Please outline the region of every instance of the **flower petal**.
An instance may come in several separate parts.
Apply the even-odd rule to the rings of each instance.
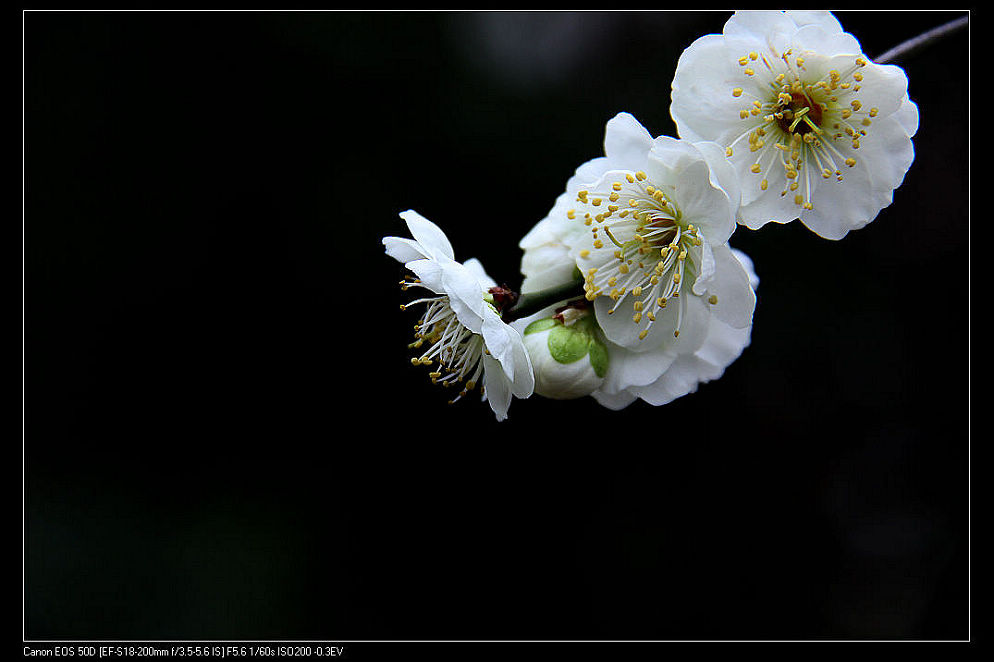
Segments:
[[[629,391],[641,399],[655,406],[666,404],[678,398],[695,391],[700,381],[694,358],[690,356],[681,356],[654,383],[644,386],[632,387]]]
[[[609,357],[609,362],[604,381],[599,390],[607,394],[616,394],[623,391],[632,386],[643,386],[654,382],[665,372],[676,358],[677,354],[662,347],[658,347],[652,350],[637,353],[610,342],[606,344]]]
[[[662,135],[654,141],[647,165],[648,179],[656,185],[669,186],[676,190],[676,202],[685,222],[698,226],[711,243],[724,243],[735,229],[735,212],[738,205],[737,185],[732,191],[736,199],[734,206],[729,195],[718,184],[704,155],[694,144]],[[714,152],[705,145],[705,149]]]
[[[483,312],[483,316],[481,332],[488,352],[501,364],[509,380],[513,380],[515,376],[515,364],[512,357],[513,350],[512,345],[513,341],[512,334],[520,339],[516,331],[501,320],[497,313],[487,306]]]
[[[608,121],[605,129],[604,148],[606,157],[615,165],[620,163],[633,165],[624,167],[634,169],[639,169],[639,161],[644,160],[652,145],[653,139],[651,135],[635,117],[626,112],[621,112]]]
[[[485,387],[484,397],[496,415],[498,422],[506,419],[512,397],[511,384],[499,362],[490,356],[484,355],[482,359],[485,377],[484,383]]]
[[[862,50],[860,44],[853,35],[841,31],[841,25],[839,31],[827,31],[821,24],[810,24],[798,28],[791,38],[794,45],[794,53],[801,55],[809,53],[831,53],[845,56],[847,65],[852,65],[853,57],[862,55]]]
[[[427,257],[454,259],[454,253],[451,244],[442,230],[436,225],[414,210],[408,210],[398,214],[405,220],[413,237],[421,246]]]
[[[917,105],[909,99],[905,98],[900,108],[892,116],[904,130],[908,137],[913,137],[917,132],[919,125],[919,115]]]
[[[731,142],[743,129],[738,106],[727,101],[733,87],[749,84],[740,82],[742,78],[741,68],[731,55],[722,35],[706,35],[693,42],[679,57],[672,83],[670,113],[675,124],[680,138],[694,142],[710,140],[725,144]],[[757,95],[763,91],[758,87],[750,93]]]
[[[734,248],[730,248],[733,254],[745,270],[749,277],[749,282],[750,286],[754,291],[758,289],[759,283],[760,281],[754,270],[754,265],[752,259],[746,254],[740,250]]]
[[[416,275],[420,281],[420,285],[428,289],[437,294],[446,294],[443,279],[443,269],[439,262],[435,260],[424,258],[425,259],[415,260],[406,263],[405,267]]]
[[[830,11],[824,10],[788,10],[784,13],[799,27],[814,25],[820,27],[822,31],[830,35],[843,32],[843,28],[839,22]]]
[[[761,54],[770,53],[776,58],[789,47],[790,37],[797,31],[798,26],[791,16],[781,11],[771,10],[747,10],[735,12],[724,25],[723,32],[726,44],[730,50],[738,56],[754,51]]]
[[[719,319],[736,328],[743,328],[751,325],[756,302],[755,294],[750,284],[750,277],[743,265],[736,257],[727,244],[713,249],[716,265],[715,276],[708,285],[707,295],[716,297],[716,303],[712,304],[712,313]]]
[[[471,274],[476,278],[482,290],[487,291],[492,287],[496,286],[496,282],[487,274],[481,262],[476,258],[471,258],[463,262],[463,265],[467,270]]]
[[[694,352],[703,341],[710,315],[707,305],[700,297],[690,295],[671,298],[666,307],[654,309],[655,321],[650,326],[645,315],[638,324],[634,322],[634,298],[629,296],[615,306],[616,302],[609,297],[601,296],[593,302],[598,323],[608,340],[637,353],[655,351],[660,349],[683,353]],[[645,329],[649,331],[643,339],[638,336]],[[614,307],[615,313],[609,312]],[[680,333],[675,335],[677,328]]]
[[[511,359],[513,363],[514,378],[511,384],[512,395],[520,399],[526,399],[533,394],[535,386],[535,380],[530,358],[519,333],[515,330],[510,330],[513,335],[511,344],[512,350]]]
[[[484,288],[471,271],[461,264],[452,260],[441,259],[437,261],[441,268],[442,287],[449,298],[449,304],[459,320],[466,328],[475,333],[480,333],[483,321],[483,309],[487,306],[483,299]]]
[[[598,403],[607,408],[615,411],[623,409],[636,400],[637,396],[627,391],[622,391],[613,395],[600,390],[595,390],[591,395]]]
[[[399,237],[388,236],[381,239],[387,254],[403,264],[412,261],[431,257],[422,248],[419,243],[411,239]]]
[[[709,381],[719,378],[727,367],[739,357],[744,349],[750,344],[751,334],[751,326],[740,328],[735,328],[717,319],[711,326],[705,342],[695,354],[700,381]]]

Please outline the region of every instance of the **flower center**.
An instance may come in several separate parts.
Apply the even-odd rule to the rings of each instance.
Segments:
[[[852,65],[843,71],[832,70],[820,77],[810,74],[804,57],[794,57],[791,48],[778,55],[771,51],[772,58],[753,52],[737,59],[746,78],[760,77],[765,80],[756,94],[747,93],[743,87],[734,87],[730,93],[736,98],[751,98],[751,105],[739,110],[739,116],[749,127],[727,145],[726,155],[731,157],[741,141],[747,140],[749,149],[756,156],[748,169],[760,176],[759,189],[768,190],[771,170],[782,169],[784,183],[781,197],[793,192],[795,204],[805,209],[812,209],[811,197],[819,178],[843,181],[842,166],[855,167],[855,153],[878,111],[876,108],[864,109],[858,95],[865,79],[861,70],[869,63],[862,57],[855,57]]]
[[[449,297],[445,295],[416,299],[400,307],[404,310],[411,306],[424,303],[426,307],[425,313],[415,326],[415,341],[407,346],[412,349],[420,348],[427,343],[429,348],[419,356],[411,359],[412,365],[437,365],[436,369],[429,373],[432,383],[448,387],[464,383],[464,387],[456,397],[448,402],[453,403],[475,387],[483,371],[482,358],[485,348],[482,336],[472,332],[461,323],[450,306]],[[401,286],[403,290],[419,281],[401,281]]]
[[[773,114],[782,132],[790,134],[796,133],[803,136],[813,131],[819,132],[823,113],[822,105],[814,103],[802,94],[793,91],[790,95],[790,102],[785,99],[780,99],[777,104],[782,106],[781,112]]]
[[[599,296],[608,296],[615,301],[608,314],[613,314],[628,297],[633,297],[633,322],[641,327],[638,338],[645,339],[660,309],[665,308],[670,300],[679,297],[684,282],[696,275],[702,241],[696,228],[682,220],[680,211],[667,191],[648,182],[646,174],[640,171],[635,173],[621,173],[617,181],[601,184],[603,190],[579,191],[577,201],[581,206],[566,213],[569,218],[583,221],[591,230],[591,249],[581,249],[579,256],[593,265],[583,271],[585,296],[591,302]],[[673,334],[678,337],[682,318],[682,305]]]

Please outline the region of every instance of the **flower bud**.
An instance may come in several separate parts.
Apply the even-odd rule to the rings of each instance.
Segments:
[[[524,344],[531,360],[535,377],[535,393],[553,399],[572,399],[588,395],[601,385],[608,366],[608,355],[606,347],[598,336],[597,325],[594,317],[589,311],[575,308],[567,308],[553,316],[535,320],[526,327],[523,334]]]

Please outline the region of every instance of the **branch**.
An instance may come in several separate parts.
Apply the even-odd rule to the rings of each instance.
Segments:
[[[583,282],[581,279],[559,286],[536,292],[527,293],[520,296],[516,304],[505,313],[504,320],[507,324],[511,321],[525,317],[555,303],[570,299],[584,298]]]
[[[878,64],[884,64],[907,57],[935,41],[945,37],[959,29],[967,26],[969,22],[969,15],[954,20],[925,32],[898,45],[873,60]]]

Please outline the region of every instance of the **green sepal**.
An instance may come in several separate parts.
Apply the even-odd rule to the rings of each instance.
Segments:
[[[544,331],[557,325],[559,323],[552,317],[534,321],[528,325],[524,331],[524,335]]]
[[[591,365],[597,377],[604,378],[608,367],[609,359],[608,353],[606,347],[600,342],[592,337],[589,344],[589,353]]]
[[[564,326],[558,326],[550,331],[548,337],[548,348],[552,357],[558,362],[565,364],[572,363],[581,359],[587,355],[590,342],[590,335]]]

